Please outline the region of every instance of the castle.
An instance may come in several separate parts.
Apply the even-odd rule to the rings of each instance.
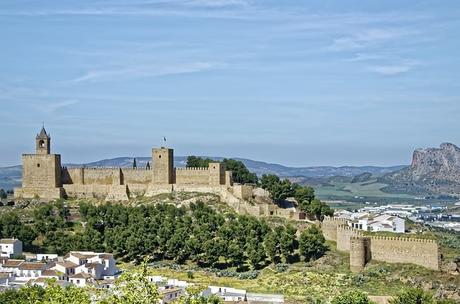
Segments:
[[[61,163],[61,156],[57,154],[51,154],[51,138],[43,126],[41,130],[37,135],[35,141],[36,150],[35,154],[24,154],[22,158],[23,172],[22,187],[15,189],[15,197],[26,199],[39,198],[45,200],[50,200],[68,197],[77,198],[103,198],[116,201],[128,200],[131,194],[150,196],[162,193],[168,193],[174,191],[188,191],[216,193],[222,196],[231,196],[243,200],[249,198],[252,194],[252,187],[241,185],[233,185],[232,172],[225,170],[225,166],[218,162],[211,162],[207,168],[175,168],[173,150],[165,147],[152,149],[152,167],[140,168],[90,168],[86,167],[70,168],[63,167]]]
[[[337,250],[350,253],[350,269],[355,272],[363,270],[366,264],[371,260],[393,263],[413,263],[434,270],[440,270],[440,260],[439,247],[436,240],[401,237],[392,237],[373,235],[367,236],[360,230],[349,227],[344,219],[336,218],[325,218],[321,225],[322,232],[326,240],[337,242]]]

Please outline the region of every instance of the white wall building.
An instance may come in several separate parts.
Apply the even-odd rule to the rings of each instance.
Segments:
[[[0,257],[4,257],[9,258],[22,255],[22,250],[23,246],[22,241],[21,241],[17,239],[0,239]]]
[[[348,225],[353,228],[366,231],[371,231],[375,232],[382,231],[398,233],[405,233],[405,221],[404,219],[394,215],[386,213],[386,211],[381,209],[382,213],[377,214],[366,212],[356,212],[352,213],[343,211],[336,213],[336,216],[346,220]]]

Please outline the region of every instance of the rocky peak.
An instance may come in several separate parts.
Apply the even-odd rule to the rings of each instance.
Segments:
[[[414,151],[411,166],[387,175],[384,179],[388,182],[395,188],[405,184],[408,188],[417,189],[417,192],[437,193],[448,194],[460,194],[460,148],[451,143],[442,143],[439,148],[434,148],[418,149]]]

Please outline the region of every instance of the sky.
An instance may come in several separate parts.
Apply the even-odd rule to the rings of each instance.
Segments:
[[[413,149],[449,142],[460,145],[460,1],[386,0],[377,1],[331,0],[312,1],[272,0],[108,0],[48,1],[2,0],[0,4],[0,123],[2,142],[0,146],[0,166],[19,165],[21,154],[34,152],[35,136],[44,123],[52,138],[52,151],[62,155],[63,162],[81,163],[120,156],[150,156],[152,147],[163,145],[163,136],[176,155],[200,155],[248,158],[292,166],[347,165],[397,165],[410,163]]]

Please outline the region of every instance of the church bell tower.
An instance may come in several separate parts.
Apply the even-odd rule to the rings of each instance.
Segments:
[[[47,155],[51,154],[50,153],[50,143],[51,139],[50,137],[43,126],[39,134],[37,134],[36,139],[36,154]]]

